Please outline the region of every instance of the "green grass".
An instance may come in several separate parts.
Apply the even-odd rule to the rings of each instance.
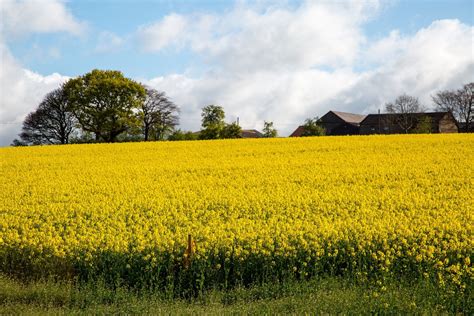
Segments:
[[[134,292],[123,288],[112,290],[99,283],[87,284],[80,286],[69,283],[59,283],[51,281],[37,281],[29,283],[23,283],[4,276],[0,276],[0,314],[165,314],[306,314],[374,314],[450,314],[455,313],[472,314],[474,310],[472,306],[472,298],[468,297],[461,298],[455,293],[434,288],[428,283],[407,284],[397,281],[382,285],[355,284],[345,279],[329,277],[316,280],[262,285],[250,288],[238,288],[226,291],[211,291],[200,297],[187,300],[183,299],[168,299],[159,293]]]

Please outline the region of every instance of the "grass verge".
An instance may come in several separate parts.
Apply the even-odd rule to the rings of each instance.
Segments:
[[[455,293],[450,293],[423,282],[409,284],[399,281],[393,281],[378,285],[356,284],[343,278],[329,277],[307,281],[293,282],[282,284],[268,284],[247,288],[237,288],[226,291],[209,291],[203,296],[191,299],[168,299],[161,293],[136,292],[124,288],[110,289],[99,282],[86,284],[80,286],[70,283],[61,283],[50,281],[38,281],[25,283],[0,275],[0,314],[128,314],[276,314],[374,314],[444,314],[457,313],[470,314],[474,312],[470,296],[459,299]]]

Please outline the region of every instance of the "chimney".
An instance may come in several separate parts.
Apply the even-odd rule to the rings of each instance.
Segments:
[[[380,109],[378,109],[378,134],[381,134],[381,122],[380,113]]]

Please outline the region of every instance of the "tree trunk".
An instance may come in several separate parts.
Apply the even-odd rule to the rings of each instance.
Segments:
[[[149,126],[146,124],[144,128],[144,141],[148,141],[149,133]]]

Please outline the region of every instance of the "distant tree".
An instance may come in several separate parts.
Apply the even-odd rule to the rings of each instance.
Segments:
[[[168,136],[168,140],[171,141],[181,141],[185,140],[185,134],[182,130],[178,129],[174,131]]]
[[[211,125],[206,128],[201,130],[199,134],[199,139],[208,140],[213,139],[217,139],[221,138],[222,135],[223,127],[215,126],[216,125]]]
[[[393,102],[385,104],[386,112],[395,115],[391,116],[393,118],[391,123],[398,125],[406,134],[414,127],[417,122],[417,118],[416,113],[423,112],[425,111],[419,102],[418,98],[404,94],[396,98],[397,99]]]
[[[457,112],[458,108],[457,109],[458,105],[457,91],[453,90],[446,90],[442,91],[438,91],[435,95],[431,97],[437,111],[444,111],[453,113],[453,114],[457,120],[461,120]]]
[[[162,140],[165,138],[166,134],[172,132],[179,123],[179,107],[169,99],[164,92],[160,92],[152,88],[146,87],[146,97],[141,107],[140,117],[143,125],[143,130],[144,140],[148,141],[150,138],[156,140]]]
[[[136,120],[137,124],[136,125],[134,120],[132,125],[131,123],[129,126],[127,130],[119,135],[117,137],[115,141],[118,142],[137,142],[142,141],[144,140],[143,135],[143,126],[139,124],[138,124],[140,121]]]
[[[230,124],[226,124],[222,131],[220,138],[241,138],[242,129],[241,128],[236,122]]]
[[[16,139],[14,139],[10,145],[10,146],[17,147],[26,146],[28,145],[24,142],[20,140]]]
[[[325,129],[320,125],[320,121],[318,117],[313,118],[313,119],[309,118],[305,120],[305,124],[303,126],[304,131],[303,132],[301,136],[303,137],[310,136],[324,136],[325,134]]]
[[[221,125],[222,126],[224,125],[225,113],[222,107],[221,106],[213,105],[208,105],[202,109],[202,115],[201,113],[202,121],[202,127],[205,128],[209,126]]]
[[[278,133],[276,129],[274,127],[273,122],[270,122],[264,121],[263,134],[264,137],[268,138],[272,138],[277,137]]]
[[[95,141],[95,135],[93,135],[93,133],[81,130],[79,130],[77,134],[76,132],[71,138],[70,143],[77,144],[90,143],[94,143]]]
[[[224,123],[225,116],[225,112],[221,106],[213,105],[208,105],[202,109],[201,118],[202,116],[202,124],[203,130],[201,130],[200,137],[202,139],[216,139],[221,138],[223,129],[225,128],[225,121]]]
[[[461,89],[455,90],[450,90],[440,91],[435,94],[432,98],[437,110],[442,111],[450,111],[459,122],[465,122],[464,131],[469,131],[469,127],[473,124],[474,118],[474,81],[465,85]]]
[[[411,130],[412,133],[419,134],[428,134],[432,132],[432,119],[428,116],[422,116],[418,121],[415,128]]]
[[[174,131],[169,135],[168,140],[171,141],[178,141],[191,140],[195,140],[198,138],[196,134],[190,131],[186,131],[186,132],[179,129]]]
[[[71,109],[69,101],[63,86],[48,93],[35,111],[29,113],[23,122],[22,131],[20,135],[21,140],[27,144],[68,144],[71,136],[75,128],[76,121]]]
[[[68,81],[65,86],[66,91],[74,113],[84,131],[94,133],[96,141],[114,142],[120,134],[124,133],[132,126],[139,124],[136,115],[136,111],[140,109],[146,94],[144,87],[140,84],[123,76],[120,71],[100,70],[96,69],[82,76]]]

